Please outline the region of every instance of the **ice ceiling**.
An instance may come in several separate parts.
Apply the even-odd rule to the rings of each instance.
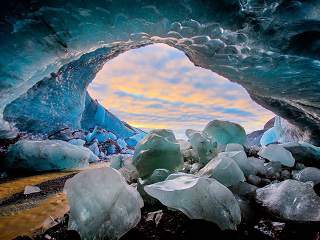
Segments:
[[[318,135],[320,128],[320,60],[320,1],[248,0],[194,1],[190,0],[164,1],[121,0],[113,1],[82,0],[66,1],[48,1],[42,0],[12,1],[2,4],[0,27],[0,48],[1,52],[0,65],[0,104],[4,119],[10,122],[15,122],[20,129],[38,132],[50,130],[64,126],[79,128],[92,120],[91,108],[94,104],[86,92],[86,88],[107,61],[128,50],[155,43],[164,43],[183,51],[195,65],[211,70],[243,86],[257,103],[290,121],[301,129],[310,133],[310,140],[319,145]],[[9,137],[13,135],[11,125],[1,119],[0,136]]]

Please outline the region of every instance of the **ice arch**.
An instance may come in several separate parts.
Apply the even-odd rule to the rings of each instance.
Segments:
[[[317,37],[310,37],[310,32],[319,32],[320,26],[319,12],[320,2],[315,0],[306,2],[277,0],[263,1],[256,0],[248,1],[239,0],[203,1],[188,0],[174,1],[131,1],[127,0],[115,1],[83,1],[74,0],[66,2],[62,1],[12,1],[4,6],[0,22],[2,31],[0,48],[2,55],[0,62],[1,77],[0,81],[1,107],[5,120],[23,122],[26,118],[33,127],[39,122],[45,126],[52,127],[64,125],[75,127],[81,125],[84,111],[90,115],[85,103],[86,93],[85,88],[106,61],[129,49],[153,43],[164,43],[183,51],[195,65],[212,70],[225,77],[242,85],[254,100],[266,108],[287,119],[304,131],[309,131],[312,142],[319,143],[318,134],[320,130],[320,85],[319,81],[320,67],[318,48],[313,46],[317,43]],[[10,136],[10,127],[2,120],[0,134]],[[300,45],[308,39],[312,44],[307,51]]]

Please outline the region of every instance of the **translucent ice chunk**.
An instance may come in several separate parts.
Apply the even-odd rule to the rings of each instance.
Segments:
[[[145,190],[148,194],[157,199],[163,204],[170,208],[176,209],[181,211],[192,219],[202,219],[216,223],[222,230],[229,229],[235,230],[241,221],[241,215],[239,206],[231,191],[214,179],[203,177],[197,177],[193,175],[180,173],[173,176],[171,175],[164,181],[146,186]]]
[[[37,193],[41,191],[41,189],[39,187],[35,186],[25,186],[24,193],[26,195],[34,193]]]
[[[121,138],[120,137],[117,141],[117,143],[121,149],[122,150],[127,148],[127,143]]]
[[[257,171],[248,159],[246,154],[243,150],[241,151],[232,151],[219,153],[219,156],[225,156],[233,159],[238,165],[243,172],[245,176],[254,175],[258,172]]]
[[[292,155],[290,151],[287,150],[283,147],[277,144],[272,144],[262,148],[258,153],[258,155],[271,161],[275,162],[277,161],[281,163],[282,165],[290,167],[293,167],[295,163],[295,160]]]
[[[211,159],[217,155],[217,143],[215,142],[210,138],[205,137],[204,135],[198,132],[192,133],[189,139],[192,147],[192,151],[197,155],[200,163],[203,164],[207,164]]]
[[[315,185],[319,183],[320,183],[320,169],[313,167],[307,167],[305,168],[294,175],[294,178],[299,181],[304,182],[310,181],[314,183]]]
[[[164,169],[156,169],[149,177],[143,180],[140,177],[138,180],[137,189],[143,199],[146,204],[153,205],[157,203],[158,201],[152,197],[147,194],[144,189],[145,186],[153,184],[159,182],[164,181],[170,174],[170,172],[168,170]]]
[[[158,168],[163,168],[172,171],[180,169],[183,167],[183,161],[182,156],[180,150],[180,145],[178,144],[172,131],[164,129],[151,131],[137,146],[134,153],[133,159],[133,163],[136,167],[139,173],[139,176],[142,178],[152,174],[153,171]]]
[[[274,126],[263,133],[263,134],[260,140],[260,144],[263,146],[265,146],[269,144],[276,143],[279,141],[281,134],[282,129],[281,124],[281,120],[279,116],[276,116],[275,119]]]
[[[70,143],[74,145],[83,146],[85,143],[85,141],[81,139],[72,139],[68,141]]]
[[[70,211],[69,229],[78,231],[82,239],[118,239],[128,231],[137,225],[141,217],[141,213],[140,209],[143,205],[142,199],[137,191],[126,183],[124,179],[117,170],[110,168],[101,168],[99,169],[93,169],[82,172],[76,175],[67,181],[65,185],[64,190],[67,194]]]
[[[227,145],[225,149],[226,152],[239,151],[244,151],[244,147],[240,144],[234,143],[231,143],[227,144]]]
[[[256,199],[259,204],[272,214],[284,220],[299,221],[303,221],[307,222],[314,221],[320,221],[320,198],[314,191],[312,185],[308,183],[304,183],[294,180],[289,179],[279,183],[272,184],[262,188],[256,190]]]
[[[217,156],[217,157],[213,159],[204,167],[196,174],[199,176],[204,176],[212,178],[214,178],[224,185],[228,187],[238,183],[241,182],[245,181],[245,178],[243,173],[236,162],[231,158],[224,156]]]
[[[5,165],[10,168],[22,168],[35,171],[39,171],[58,170],[80,168],[87,167],[89,162],[97,161],[98,159],[90,150],[86,148],[81,146],[77,146],[64,141],[58,140],[49,140],[37,141],[21,140],[15,144],[10,146],[5,162]]]
[[[229,143],[236,143],[241,144],[243,145],[246,141],[246,133],[243,127],[238,124],[226,121],[214,120],[208,123],[203,131],[206,134],[219,144],[224,145],[228,144]]]

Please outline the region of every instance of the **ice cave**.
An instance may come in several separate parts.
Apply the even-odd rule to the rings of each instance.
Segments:
[[[12,0],[1,2],[0,32],[0,239],[203,239],[213,235],[229,239],[316,240],[320,235],[320,0],[178,0],[174,1],[138,0],[56,0]],[[234,98],[229,98],[229,105],[218,105],[218,94],[227,94],[233,83],[242,89],[248,99],[243,110],[250,113],[256,109],[261,114],[256,118],[239,119],[216,114],[216,109],[224,113],[241,106]],[[175,84],[185,78],[190,68],[198,68],[188,77],[197,83],[200,98],[191,98],[193,83]],[[163,109],[188,116],[174,120],[158,115],[160,104]],[[111,76],[121,78],[113,95],[101,90],[104,86],[113,89]],[[143,82],[138,84],[130,71],[125,75],[128,64],[143,76]],[[133,65],[140,51],[140,58],[154,67],[153,73],[144,65]],[[156,64],[156,55],[167,51],[178,52],[162,58]],[[147,122],[149,127],[145,128],[133,121],[128,116]],[[150,86],[160,75],[169,82]],[[188,104],[200,110],[193,113],[181,99],[188,99]],[[226,87],[220,89],[214,78],[225,81]],[[163,70],[161,75],[158,70],[171,60],[170,69]],[[186,64],[172,62],[177,56],[183,58]],[[177,105],[169,101],[173,96],[181,100]],[[131,98],[121,105],[130,89]],[[175,78],[168,76],[169,71],[176,71]],[[139,91],[133,92],[134,86],[141,86]],[[239,97],[242,93],[236,91],[235,96]],[[140,113],[135,107],[141,104]],[[175,125],[179,121],[179,133]]]

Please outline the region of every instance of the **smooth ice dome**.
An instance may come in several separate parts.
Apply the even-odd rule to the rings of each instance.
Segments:
[[[82,239],[89,240],[118,239],[128,231],[137,225],[141,217],[141,213],[140,209],[144,204],[138,192],[126,183],[125,180],[118,171],[111,168],[101,168],[99,169],[93,169],[82,172],[67,180],[64,190],[67,194],[68,201],[70,208],[70,212],[69,229],[78,231]]]
[[[259,156],[274,162],[278,161],[279,162],[284,166],[293,167],[295,163],[295,160],[292,155],[290,151],[287,150],[283,147],[277,144],[272,144],[262,148],[261,149],[258,153]]]
[[[304,183],[294,180],[286,180],[279,183],[272,184],[262,188],[256,190],[256,199],[258,203],[263,207],[270,213],[284,220],[299,221],[311,222],[312,221],[320,221],[320,198],[314,191],[312,185],[308,183]]]
[[[204,167],[196,174],[199,176],[203,176],[213,178],[217,180],[224,185],[228,187],[237,184],[237,183],[245,181],[245,178],[243,173],[236,162],[231,158],[223,156],[217,156],[217,157],[213,159]]]
[[[133,160],[133,165],[135,165],[139,173],[139,176],[142,178],[152,174],[155,169],[163,168],[172,171],[181,169],[183,165],[183,159],[180,150],[180,146],[171,130],[162,129],[158,130],[152,130],[137,146],[134,153]]]
[[[214,179],[203,177],[197,177],[193,175],[180,173],[178,174],[171,175],[164,181],[147,186],[144,188],[147,193],[158,200],[167,207],[179,210],[192,219],[202,219],[216,223],[222,230],[228,229],[235,230],[241,221],[241,215],[239,206],[231,191]]]
[[[89,162],[93,162],[99,160],[90,150],[86,148],[81,146],[77,146],[67,142],[59,140],[49,140],[37,141],[21,140],[14,144],[10,146],[7,156],[5,160],[5,165],[10,168],[22,168],[34,171],[43,171],[54,170],[73,169],[87,167]]]
[[[236,123],[231,122],[227,121],[213,120],[207,124],[203,131],[206,134],[216,142],[221,145],[225,145],[229,143],[232,143],[245,144],[246,140],[246,133],[243,127]]]
[[[307,167],[305,168],[294,175],[294,179],[295,179],[302,182],[306,182],[310,181],[314,183],[315,185],[319,183],[320,183],[320,169],[313,167]]]

